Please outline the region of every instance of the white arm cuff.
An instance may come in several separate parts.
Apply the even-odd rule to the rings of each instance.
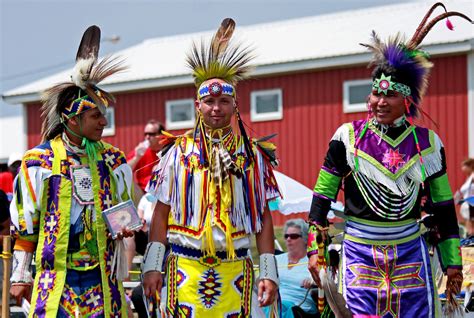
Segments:
[[[11,283],[25,283],[32,284],[33,280],[30,268],[32,260],[33,253],[19,250],[15,250],[13,254],[13,261],[12,274],[10,279]]]
[[[260,255],[260,274],[258,280],[259,281],[263,279],[268,279],[272,281],[278,286],[279,286],[279,280],[278,276],[277,263],[274,254],[266,253]]]
[[[160,242],[148,242],[146,250],[144,256],[142,267],[142,273],[144,274],[151,271],[156,271],[161,272],[166,248],[164,244]]]

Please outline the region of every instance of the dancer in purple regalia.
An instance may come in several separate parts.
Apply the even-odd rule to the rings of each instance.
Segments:
[[[413,119],[417,117],[423,96],[426,90],[428,74],[432,65],[428,59],[427,53],[419,49],[420,43],[435,23],[450,16],[459,16],[470,21],[468,17],[456,12],[446,12],[428,21],[430,15],[437,6],[445,7],[438,2],[427,14],[414,35],[409,41],[404,41],[399,34],[391,38],[384,44],[374,31],[371,44],[364,45],[375,54],[369,66],[374,66],[372,91],[366,100],[369,112],[367,119],[343,124],[334,134],[314,189],[314,195],[309,219],[310,231],[308,242],[309,268],[318,284],[322,284],[320,278],[321,260],[318,256],[322,251],[317,242],[327,238],[327,216],[331,201],[336,200],[342,181],[344,185],[346,224],[339,275],[339,290],[345,298],[348,308],[355,317],[439,317],[441,313],[427,245],[421,234],[417,221],[420,217],[420,204],[423,196],[427,196],[428,200],[425,207],[432,216],[438,233],[437,252],[442,269],[448,278],[447,293],[452,296],[459,292],[462,283],[461,260],[458,227],[451,189],[446,172],[445,149],[440,139],[434,131],[413,124]]]

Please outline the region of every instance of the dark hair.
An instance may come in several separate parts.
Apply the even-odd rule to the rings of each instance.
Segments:
[[[391,80],[400,83],[407,85],[410,87],[415,104],[419,102],[418,98],[413,94],[416,92],[416,82],[414,77],[408,70],[401,68],[396,68],[392,66],[387,62],[385,62],[375,67],[372,73],[372,79],[374,80],[380,77],[382,73],[386,76],[391,76]],[[409,115],[413,117],[418,117],[418,110],[416,106],[412,103],[409,108]]]
[[[474,171],[474,158],[469,158],[463,161],[462,162],[462,166],[465,166],[469,168]]]
[[[58,107],[54,110],[57,112],[58,118],[62,118],[62,113],[65,108],[71,104],[74,100],[80,96],[83,96],[87,94],[85,91],[80,88],[75,86],[67,87],[67,88],[59,94],[57,102]],[[44,137],[48,140],[51,140],[59,134],[63,132],[65,128],[60,122],[50,131],[50,133]]]
[[[147,125],[150,124],[158,126],[158,130],[157,133],[161,134],[163,130],[165,130],[164,126],[161,122],[154,119],[150,119],[149,121],[148,119]]]

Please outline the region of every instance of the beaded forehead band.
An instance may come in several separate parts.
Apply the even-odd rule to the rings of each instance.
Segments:
[[[86,111],[98,107],[97,103],[88,95],[84,95],[77,98],[71,102],[71,104],[62,111],[62,115],[64,119],[69,119]],[[101,102],[101,105],[105,108],[109,106],[109,101],[103,97],[101,92],[98,90],[94,91]],[[102,113],[103,108],[99,107]]]
[[[405,96],[406,97],[410,96],[411,94],[411,90],[409,86],[405,84],[396,82],[391,80],[391,76],[386,76],[382,73],[380,77],[375,79],[374,79],[372,87],[372,89],[378,93],[384,93],[386,96],[389,90],[393,90],[399,92]]]
[[[215,81],[214,82],[208,83],[209,84],[204,83],[199,87],[198,92],[198,99],[201,100],[205,97],[207,96],[211,96],[216,97],[223,95],[221,94],[227,95],[233,97],[235,97],[235,91],[234,87],[230,84],[226,83],[222,83]]]

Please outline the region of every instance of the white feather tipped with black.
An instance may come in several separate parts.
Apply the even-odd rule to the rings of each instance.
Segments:
[[[93,58],[91,58],[84,60],[82,59],[76,62],[71,75],[71,79],[74,84],[79,87],[85,90],[88,83],[88,81],[90,77],[90,73],[93,66],[96,62],[97,60]]]
[[[90,96],[102,113],[105,113],[105,104],[109,104],[115,101],[113,95],[95,86],[113,74],[120,72],[127,68],[123,65],[124,60],[116,57],[105,57],[98,64],[98,55],[100,43],[100,30],[97,26],[93,25],[85,31],[78,49],[76,57],[76,62],[71,77],[71,82],[64,82],[56,85],[46,90],[42,95],[42,115],[44,119],[42,127],[42,136],[43,140],[48,140],[53,138],[59,133],[63,131],[61,114],[65,107],[67,107],[77,98],[86,94]],[[97,95],[100,90],[100,97]]]
[[[325,268],[319,271],[319,275],[322,287],[325,293],[325,297],[336,318],[352,318],[353,316],[349,309],[346,306],[345,300],[341,294],[337,291],[337,287],[333,280],[329,278]]]
[[[85,31],[81,40],[76,57],[76,63],[73,70],[71,77],[72,82],[77,86],[83,89],[85,89],[88,83],[93,66],[97,62],[100,45],[101,32],[99,27],[92,25]]]

